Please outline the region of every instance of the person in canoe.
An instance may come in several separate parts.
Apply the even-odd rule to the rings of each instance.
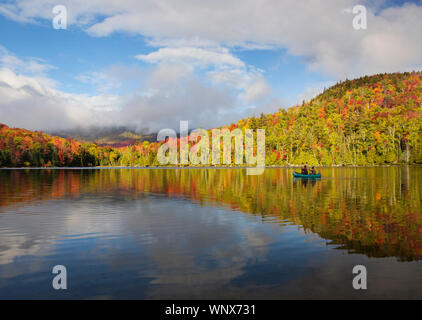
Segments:
[[[305,165],[304,165],[301,170],[301,173],[295,172],[293,172],[293,177],[296,178],[300,178],[319,179],[321,178],[321,174],[316,172],[316,171],[315,167],[311,167],[308,169],[309,168]]]

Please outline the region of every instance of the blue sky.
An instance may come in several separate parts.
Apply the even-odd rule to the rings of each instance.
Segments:
[[[102,70],[114,65],[131,67],[148,68],[148,64],[135,59],[135,55],[151,53],[157,49],[145,43],[145,38],[140,35],[132,35],[120,32],[106,37],[92,37],[76,26],[65,30],[56,30],[51,27],[50,21],[41,21],[37,24],[24,24],[12,21],[0,15],[0,29],[9,31],[1,34],[0,44],[19,57],[33,57],[40,58],[55,68],[48,71],[48,75],[59,82],[58,88],[72,93],[96,94],[96,87],[83,82],[77,79],[81,74]],[[247,64],[252,65],[263,70],[270,85],[276,96],[285,98],[285,104],[279,107],[289,107],[296,103],[298,98],[303,92],[306,87],[314,85],[318,86],[322,83],[333,81],[331,77],[308,70],[303,58],[289,55],[285,48],[249,50],[241,49],[234,50],[234,54]]]
[[[68,29],[58,31],[52,27],[54,0],[25,0],[21,1],[6,1],[0,5],[0,92],[5,98],[0,104],[0,116],[6,124],[44,130],[83,125],[131,125],[140,130],[155,131],[162,127],[175,127],[179,120],[191,120],[195,126],[211,127],[225,124],[243,117],[288,107],[307,99],[340,80],[381,72],[406,71],[420,68],[422,55],[421,36],[422,7],[419,1],[362,1],[346,0],[302,3],[298,4],[294,1],[261,0],[257,8],[253,8],[254,1],[203,1],[199,3],[188,0],[164,1],[162,6],[150,0],[120,2],[92,0],[88,6],[81,0],[60,2],[67,8]],[[366,5],[368,26],[366,30],[355,30],[352,25],[354,15],[351,10],[358,4]]]

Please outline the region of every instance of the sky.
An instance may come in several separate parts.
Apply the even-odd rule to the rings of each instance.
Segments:
[[[0,0],[0,123],[35,130],[53,131],[84,126],[130,126],[140,132],[155,132],[164,128],[178,129],[180,120],[188,120],[192,129],[199,127],[210,128],[235,122],[244,117],[290,107],[312,97],[339,81],[382,72],[402,72],[422,69],[422,1],[364,0],[201,0],[59,0]],[[352,10],[357,4],[366,7],[366,29],[355,29],[353,22],[358,14]],[[66,29],[56,29],[53,22],[60,12],[52,10],[60,4],[66,9]]]

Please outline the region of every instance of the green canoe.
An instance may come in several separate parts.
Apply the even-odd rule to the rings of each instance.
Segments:
[[[321,178],[321,174],[309,175],[310,174],[306,175],[295,172],[293,172],[293,176],[297,178],[309,178],[313,179],[317,178]]]

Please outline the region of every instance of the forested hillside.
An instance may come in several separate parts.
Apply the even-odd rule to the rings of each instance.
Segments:
[[[273,114],[269,114],[243,119],[229,126],[230,131],[236,128],[245,129],[266,129],[266,165],[310,164],[315,165],[369,165],[406,163],[411,164],[422,163],[422,72],[383,74],[351,80],[347,80],[332,87],[310,101],[288,109],[281,109]],[[120,148],[102,147],[93,143],[84,143],[73,140],[50,136],[41,132],[35,132],[22,129],[13,129],[0,124],[0,166],[5,167],[40,166],[144,166],[159,165],[156,156],[160,143],[150,143],[145,141],[136,145]]]
[[[281,164],[285,163],[298,164],[304,163],[328,165],[366,165],[390,163],[422,163],[422,73],[418,73],[382,74],[343,82],[332,87],[308,103],[256,119],[247,119],[239,121],[238,126],[265,127],[267,148],[273,155],[267,154],[267,163]]]

